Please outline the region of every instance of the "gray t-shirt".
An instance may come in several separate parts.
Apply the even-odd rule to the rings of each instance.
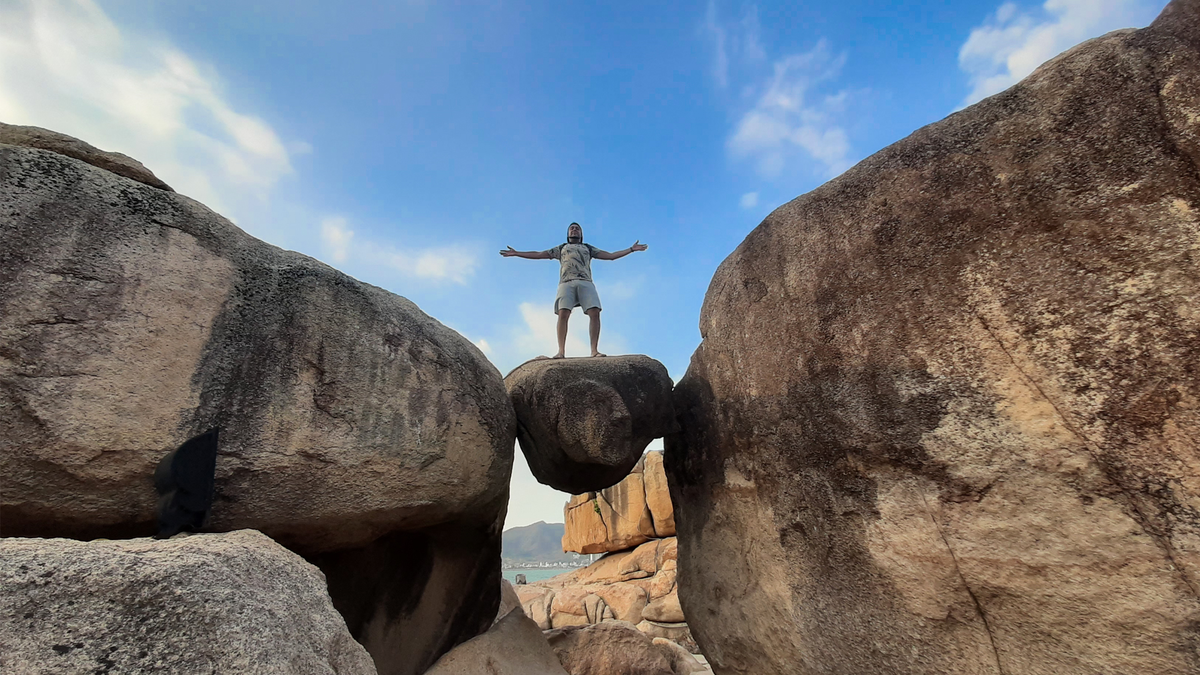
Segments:
[[[589,244],[580,244],[564,243],[545,251],[551,257],[560,261],[560,283],[577,280],[592,282],[590,263],[597,249]]]

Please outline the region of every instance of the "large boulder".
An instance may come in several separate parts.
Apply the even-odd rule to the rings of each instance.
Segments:
[[[223,534],[182,535],[172,539],[80,542],[66,539],[0,539],[0,584],[4,589],[0,610],[0,670],[7,673],[177,672],[373,675],[376,671],[365,649],[353,639],[330,600],[320,571],[258,532],[245,530]]]
[[[6,536],[126,537],[154,533],[156,497],[152,479],[157,461],[184,440],[210,428],[221,428],[210,530],[257,529],[322,566],[336,606],[384,672],[421,672],[450,647],[488,628],[498,603],[500,531],[511,467],[515,420],[500,374],[471,343],[399,296],[360,282],[310,258],[260,242],[192,199],[143,184],[54,151],[0,144],[0,428],[1,516]]]
[[[456,647],[441,657],[424,675],[567,675],[558,658],[537,625],[518,608],[497,621],[488,631]]]
[[[671,398],[672,382],[663,364],[643,355],[598,358],[546,359],[530,361],[516,368],[504,379],[518,420],[517,438],[531,470],[537,481],[573,495],[598,490],[617,484],[636,465],[648,443],[675,430]]]
[[[675,504],[682,608],[715,672],[856,674],[883,673],[1200,673],[1200,228],[1200,0],[1173,1],[1149,29],[1116,32],[1080,45],[1045,64],[1017,86],[926,128],[865,160],[842,176],[772,212],[717,269],[701,313],[702,342],[675,393],[683,433],[667,440],[665,456]]]
[[[653,451],[646,454],[619,483],[603,490],[572,496],[564,508],[564,531],[562,542],[562,550],[588,554],[629,549],[656,537],[666,537],[675,535],[672,505],[670,499],[660,451]]]

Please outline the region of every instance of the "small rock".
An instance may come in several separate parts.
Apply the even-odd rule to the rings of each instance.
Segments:
[[[592,625],[551,630],[545,633],[547,640],[565,669],[572,675],[676,675],[667,653],[629,623],[620,621],[611,621]]]
[[[424,675],[565,675],[565,671],[538,626],[521,612],[511,612],[497,623],[488,631],[456,647],[443,655]]]

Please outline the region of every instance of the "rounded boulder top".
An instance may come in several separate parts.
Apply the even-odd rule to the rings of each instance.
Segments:
[[[504,380],[517,415],[519,443],[534,476],[543,484],[574,494],[603,489],[621,481],[637,463],[648,443],[673,431],[676,425],[671,400],[672,382],[663,364],[642,354],[599,358],[551,359],[534,360],[515,368]]]

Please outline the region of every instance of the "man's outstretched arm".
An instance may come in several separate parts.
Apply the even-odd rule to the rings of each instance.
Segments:
[[[621,258],[634,252],[643,251],[647,250],[648,246],[640,243],[640,240],[630,247],[626,249],[610,253],[599,249],[595,249],[595,258],[603,260],[615,260]]]
[[[552,257],[547,251],[517,251],[510,246],[499,252],[502,257],[518,257],[528,259],[549,259]]]

